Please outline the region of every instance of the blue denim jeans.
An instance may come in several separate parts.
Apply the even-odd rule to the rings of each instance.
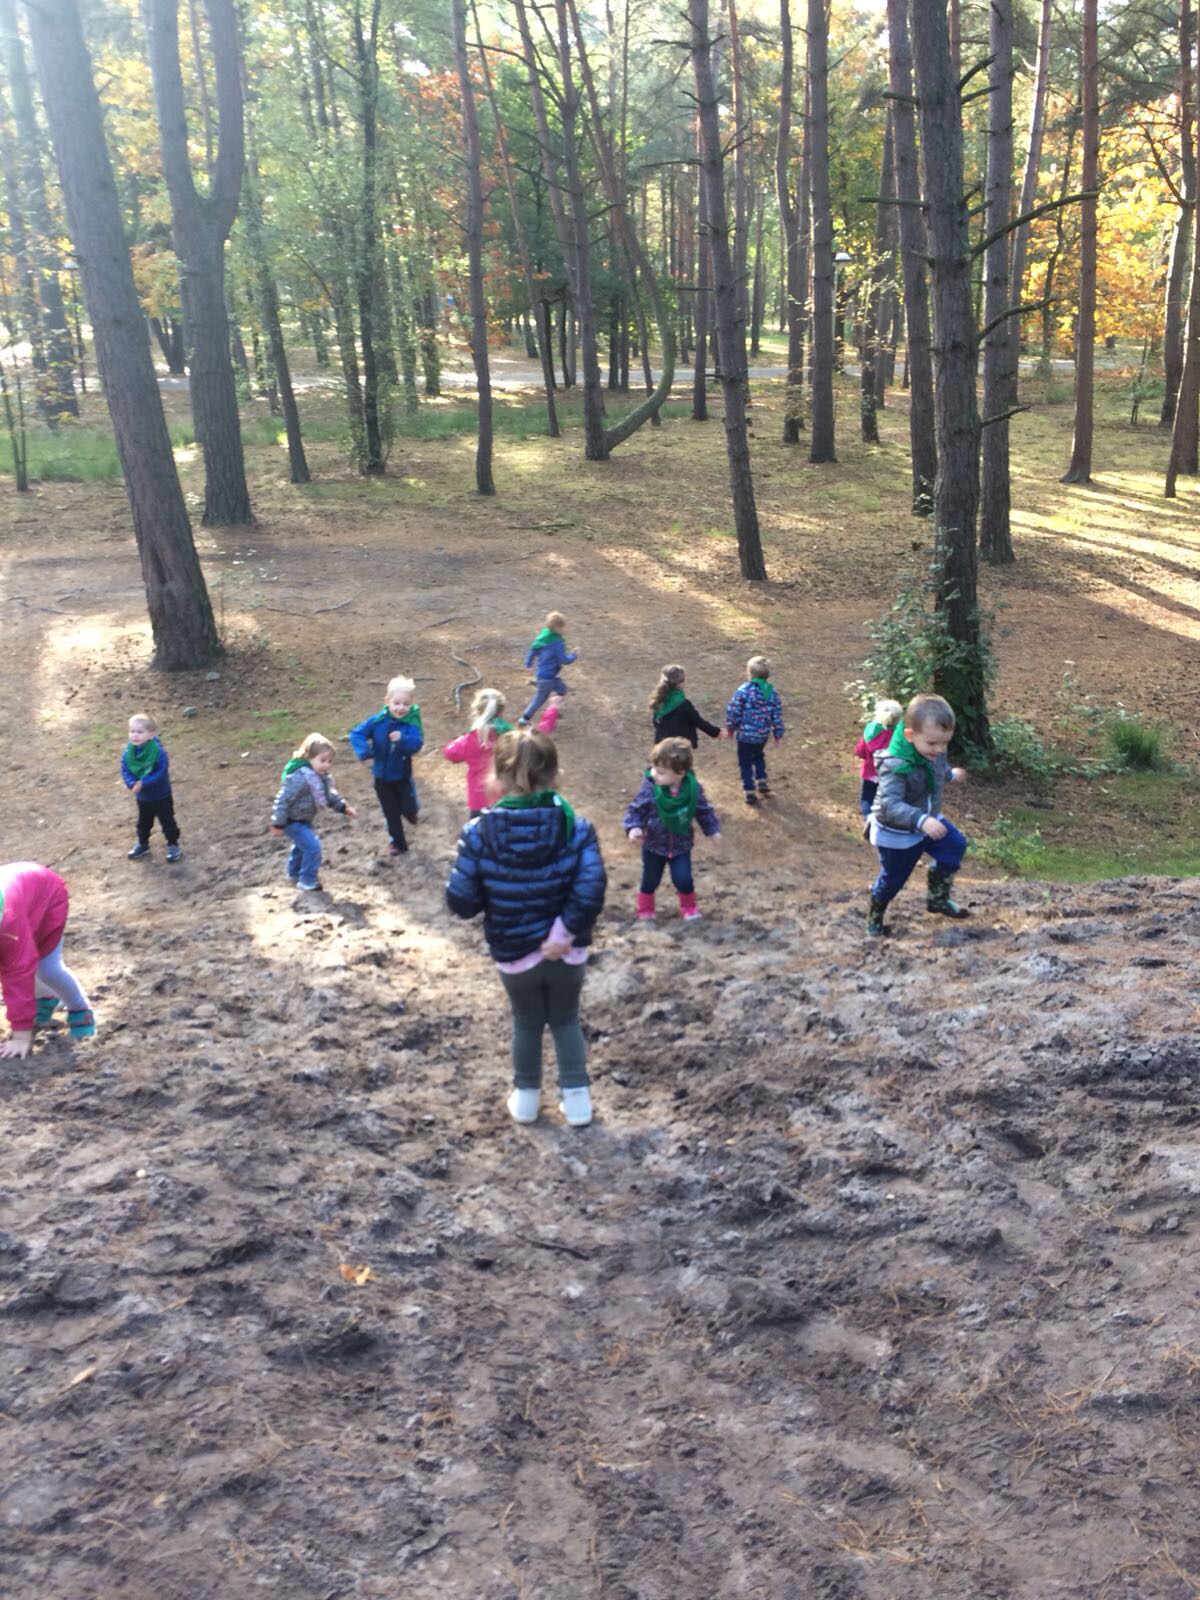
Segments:
[[[63,963],[63,939],[55,948],[38,961],[35,980],[35,990],[38,998],[52,995],[63,1001],[69,1011],[88,1010],[89,1003],[85,994],[74,975]]]
[[[756,780],[764,783],[767,777],[765,758],[765,743],[748,743],[739,739],[736,743],[737,755],[743,788],[748,792],[754,792]]]
[[[871,891],[875,900],[886,904],[896,897],[904,886],[923,854],[928,853],[936,866],[951,874],[959,868],[967,847],[967,838],[942,816],[940,820],[948,830],[944,838],[936,840],[925,837],[921,843],[905,848],[876,847],[881,869]]]
[[[685,895],[694,893],[691,851],[685,851],[667,857],[643,848],[642,855],[643,869],[640,887],[642,893],[654,894],[661,882],[665,869],[669,867],[672,884],[679,893]]]
[[[297,880],[300,888],[306,890],[313,889],[317,883],[322,854],[320,839],[314,830],[306,823],[293,822],[286,825],[285,833],[292,842],[287,864],[287,874],[290,879]]]
[[[552,693],[562,696],[567,695],[567,688],[564,681],[558,677],[537,679],[534,694],[529,703],[521,714],[521,721],[532,721]]]

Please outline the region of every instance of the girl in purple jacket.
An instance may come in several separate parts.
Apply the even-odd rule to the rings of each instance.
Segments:
[[[699,919],[692,871],[693,823],[698,823],[703,833],[715,841],[720,839],[720,822],[693,771],[693,750],[687,739],[675,737],[660,741],[651,752],[651,764],[625,814],[623,825],[630,841],[642,844],[643,872],[637,903],[637,919],[649,921],[655,918],[655,894],[665,870],[669,869],[684,921]]]

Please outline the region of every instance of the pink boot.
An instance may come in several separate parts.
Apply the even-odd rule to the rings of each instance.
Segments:
[[[688,921],[700,919],[702,914],[697,908],[695,891],[688,894],[679,893],[679,904],[682,919]]]
[[[639,890],[637,898],[637,920],[654,920],[656,914],[655,909],[655,893],[646,893]]]

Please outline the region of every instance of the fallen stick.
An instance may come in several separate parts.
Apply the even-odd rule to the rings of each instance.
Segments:
[[[454,687],[452,694],[457,710],[461,713],[462,709],[461,702],[461,693],[463,689],[478,683],[482,681],[482,674],[474,668],[470,662],[451,652],[452,659],[473,672],[474,676],[462,682]]]

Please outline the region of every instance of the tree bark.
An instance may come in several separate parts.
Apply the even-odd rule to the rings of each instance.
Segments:
[[[1099,117],[1097,0],[1083,0],[1081,81],[1083,154],[1081,176],[1082,182],[1079,295],[1075,350],[1075,411],[1072,459],[1062,482],[1083,485],[1091,481],[1094,416],[1094,365],[1097,264],[1097,228],[1100,124]]]
[[[766,278],[764,240],[765,191],[759,192],[756,210],[754,266],[751,282],[752,286],[750,332],[750,353],[752,358],[761,355],[761,333],[765,315],[766,293]]]
[[[990,746],[986,693],[986,667],[978,612],[975,528],[978,499],[980,428],[976,397],[977,344],[972,299],[968,205],[965,195],[961,109],[958,81],[952,62],[946,14],[940,5],[921,2],[913,8],[912,41],[919,106],[935,332],[936,420],[938,468],[934,491],[936,604],[951,640],[961,647],[953,664],[942,663],[934,684],[956,709],[959,738],[985,750]]]
[[[860,368],[860,411],[862,440],[867,443],[879,443],[877,412],[877,393],[884,366],[882,346],[884,285],[892,270],[892,262],[887,248],[889,208],[880,203],[876,209],[873,242],[873,258],[866,304],[863,311]],[[880,173],[880,195],[886,195],[888,184],[894,180],[894,129],[889,109],[885,124]]]
[[[469,286],[472,322],[471,347],[478,391],[478,432],[476,458],[476,489],[482,497],[496,493],[492,472],[493,426],[492,403],[487,337],[487,310],[484,290],[482,249],[483,207],[478,119],[474,88],[471,80],[467,54],[465,0],[452,0],[452,22],[454,49],[463,113],[463,140],[467,182],[465,235],[469,267]]]
[[[745,331],[739,315],[724,184],[724,164],[719,125],[717,96],[712,69],[707,0],[689,0],[688,17],[691,33],[691,51],[701,134],[701,161],[707,200],[721,358],[721,374],[730,480],[742,578],[766,579],[752,478],[746,411],[746,368]]]
[[[1164,488],[1164,497],[1175,498],[1177,477],[1181,473],[1195,475],[1200,465],[1200,305],[1200,203],[1193,206],[1193,241],[1189,301],[1184,343],[1184,355],[1173,428],[1171,449]],[[1200,29],[1197,29],[1196,81],[1200,81]]]
[[[985,285],[984,320],[989,329],[984,341],[982,492],[980,527],[980,554],[991,564],[1008,564],[1014,560],[1010,521],[1011,493],[1008,420],[1002,415],[1017,403],[1017,318],[998,319],[1017,302],[1009,287],[1009,235],[1000,233],[987,248],[984,265]],[[985,234],[997,234],[1010,223],[1013,161],[1012,100],[1012,0],[989,0],[988,114]]]
[[[1180,148],[1179,190],[1182,202],[1173,228],[1166,286],[1163,341],[1164,389],[1159,425],[1168,429],[1173,424],[1183,364],[1184,332],[1184,289],[1197,193],[1197,166],[1195,126],[1197,79],[1192,66],[1192,33],[1195,26],[1195,15],[1190,0],[1180,0],[1178,36],[1179,68]]]
[[[810,108],[808,121],[810,134],[813,281],[812,286],[812,403],[810,461],[817,464],[836,461],[834,393],[834,283],[833,234],[830,185],[828,122],[828,17],[824,0],[808,0],[807,37]]]
[[[733,132],[733,195],[734,201],[733,266],[739,318],[744,330],[748,322],[748,279],[749,203],[747,171],[750,119],[747,110],[741,40],[736,0],[724,0],[727,11],[734,127]]]
[[[355,269],[362,362],[362,402],[366,453],[361,466],[367,475],[382,475],[386,469],[389,427],[384,352],[389,348],[383,334],[383,315],[386,302],[380,263],[378,216],[378,34],[381,0],[372,0],[370,25],[364,30],[362,5],[355,0],[352,21],[362,143],[362,174],[361,207],[356,226],[357,247]],[[388,349],[387,359],[394,375],[394,359]]]
[[[103,120],[76,0],[58,0],[54,6],[30,6],[30,28],[44,105],[57,157],[72,237],[78,247],[83,283],[132,516],[154,640],[154,665],[169,670],[191,670],[206,666],[222,652],[178,477],[132,271],[117,192],[105,140]]]
[[[781,60],[781,85],[775,172],[784,262],[785,319],[788,337],[787,380],[782,437],[785,444],[797,444],[804,425],[804,330],[807,251],[807,240],[801,236],[799,209],[791,181],[791,153],[790,144],[794,95],[794,47],[789,0],[780,0]],[[801,165],[800,185],[807,183],[807,174]]]
[[[708,358],[711,255],[709,244],[706,184],[702,175],[698,185],[696,243],[698,263],[696,280],[694,373],[692,415],[692,421],[708,421],[707,400],[707,364]],[[702,151],[703,143],[699,119],[696,121],[696,144],[698,156]]]
[[[1045,116],[1049,79],[1049,54],[1053,0],[1042,0],[1038,34],[1035,77],[1030,114],[1028,142],[1017,215],[1024,216],[1034,209],[1044,136]],[[1023,304],[1025,268],[1030,225],[1027,221],[1014,229],[1010,279],[1012,304]],[[1019,357],[1022,318],[1015,318],[1013,332]]]
[[[192,406],[205,464],[204,526],[248,523],[253,520],[245,474],[235,382],[230,357],[230,333],[224,286],[224,246],[237,211],[244,166],[243,114],[238,24],[231,0],[206,0],[215,70],[220,129],[214,175],[206,197],[197,192],[190,162],[179,52],[177,0],[146,0],[146,25],[159,126],[163,171],[171,202],[175,245],[185,286],[185,324],[189,338]]]

